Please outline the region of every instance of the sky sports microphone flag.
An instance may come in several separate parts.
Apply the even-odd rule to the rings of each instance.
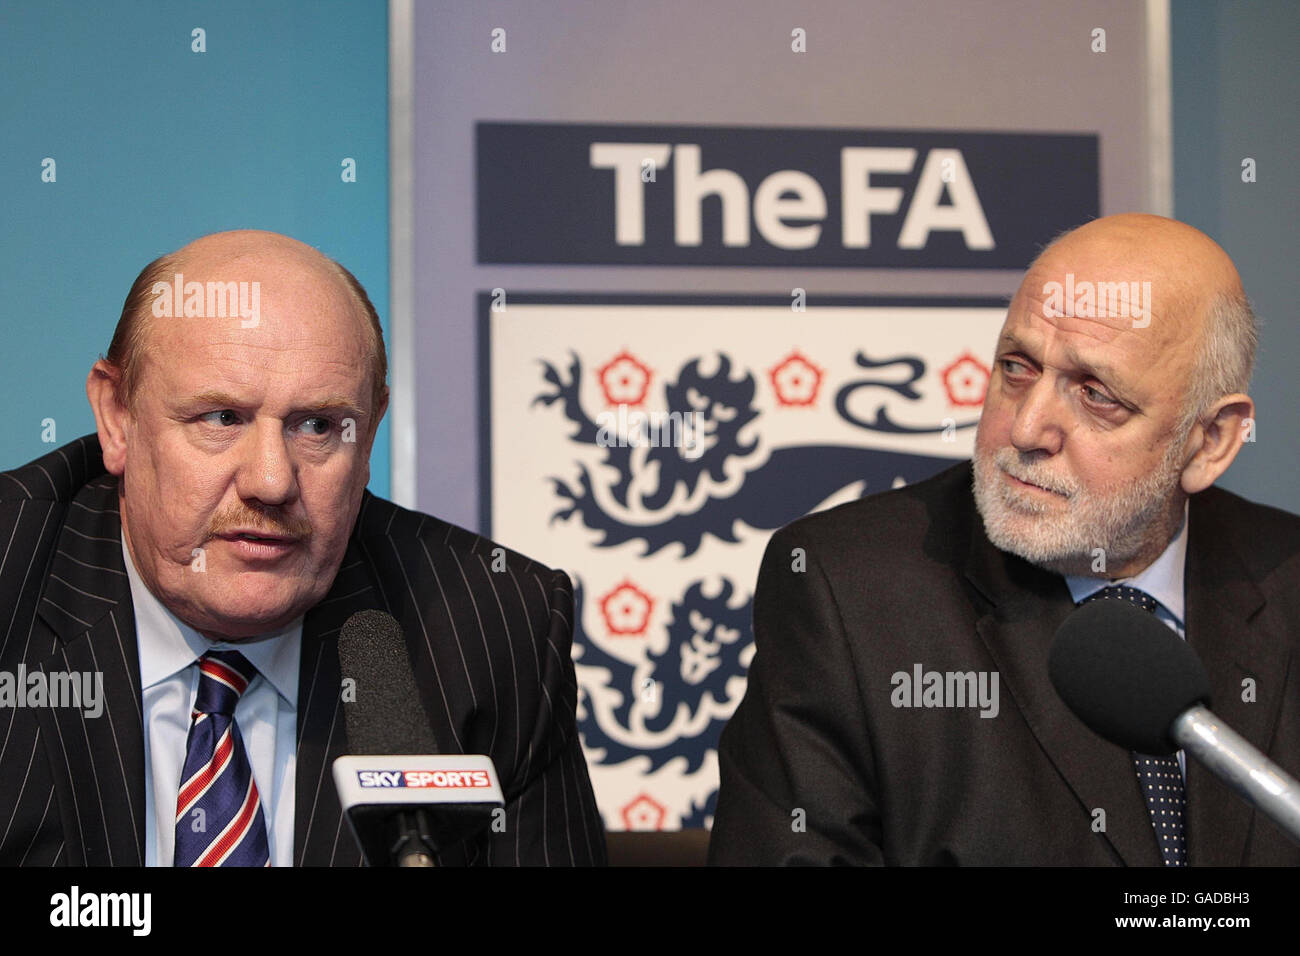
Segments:
[[[434,848],[451,845],[503,818],[504,797],[492,759],[483,755],[349,755],[335,759],[333,774],[342,809],[369,865],[390,866],[395,835],[390,824],[396,813],[422,814],[428,839]]]

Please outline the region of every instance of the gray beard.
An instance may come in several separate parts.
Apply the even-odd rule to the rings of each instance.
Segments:
[[[1182,519],[1182,495],[1178,484],[1183,466],[1178,454],[1186,435],[1171,442],[1156,470],[1129,483],[1091,492],[1070,478],[1057,478],[1025,462],[1013,448],[1004,448],[989,456],[976,450],[973,463],[973,494],[989,540],[999,549],[1017,555],[1032,564],[1059,574],[1102,576],[1143,556],[1152,562],[1170,542]],[[1066,495],[1059,501],[1045,500],[1041,493],[1016,489],[1000,475],[1001,470]]]

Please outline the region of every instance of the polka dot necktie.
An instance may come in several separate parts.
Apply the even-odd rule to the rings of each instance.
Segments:
[[[269,846],[263,809],[239,729],[234,720],[235,705],[258,671],[237,651],[212,651],[199,659],[200,675],[177,803],[174,863],[176,867],[269,866]]]
[[[1186,866],[1186,847],[1184,823],[1186,801],[1183,778],[1176,754],[1156,756],[1133,752],[1132,757],[1165,866]],[[1084,599],[1083,603],[1101,599],[1126,601],[1154,614],[1159,602],[1141,589],[1120,585],[1106,587]]]

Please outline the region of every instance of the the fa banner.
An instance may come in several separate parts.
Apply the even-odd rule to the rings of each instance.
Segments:
[[[808,304],[800,298],[519,295],[481,295],[483,527],[494,539],[569,572],[575,583],[575,663],[579,687],[578,719],[598,802],[610,829],[670,829],[710,825],[716,799],[718,735],[743,695],[752,645],[751,604],[759,562],[771,531],[807,513],[919,480],[969,456],[1005,306],[1000,300],[830,299]]]
[[[1055,234],[1098,216],[1099,136],[1088,134],[658,125],[481,122],[476,125],[477,257],[482,263],[587,264],[1022,269]]]

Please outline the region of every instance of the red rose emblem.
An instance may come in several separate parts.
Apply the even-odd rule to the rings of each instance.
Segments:
[[[652,376],[651,370],[626,350],[622,350],[607,363],[597,369],[598,379],[607,404],[613,406],[624,404],[632,406],[639,405],[644,401],[648,391]]]
[[[626,579],[600,600],[600,609],[610,636],[643,636],[648,625],[654,602],[652,597]]]
[[[990,376],[990,370],[967,350],[940,372],[942,381],[950,404],[954,406],[981,406],[984,400]]]
[[[663,828],[666,812],[666,808],[646,794],[642,793],[622,808],[621,813],[626,829],[634,831],[657,831]]]
[[[825,371],[816,366],[796,349],[768,373],[776,395],[778,405],[789,407],[811,407],[815,402]]]

